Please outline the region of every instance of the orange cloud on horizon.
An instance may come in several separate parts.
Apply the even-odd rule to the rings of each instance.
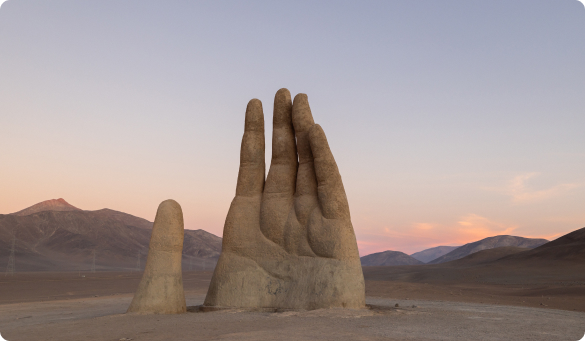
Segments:
[[[396,231],[396,229],[385,227],[382,233],[376,233],[362,234],[358,240],[358,245],[362,256],[370,253],[391,250],[404,252],[409,254],[433,247],[444,245],[461,245],[497,235],[506,235],[511,233],[518,228],[518,226],[494,221],[476,214],[470,213],[449,224],[427,223],[413,223],[403,232]]]

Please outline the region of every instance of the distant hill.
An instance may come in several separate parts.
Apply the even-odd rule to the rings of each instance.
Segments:
[[[458,248],[460,246],[438,246],[411,254],[410,256],[424,263],[427,263],[452,251]]]
[[[507,256],[518,254],[533,249],[511,246],[504,247],[500,247],[489,249],[482,250],[471,254],[462,258],[449,262],[448,265],[453,266],[472,266],[489,263],[503,258]]]
[[[585,227],[532,249],[524,247],[507,246],[481,250],[459,259],[438,264],[430,264],[413,266],[377,267],[363,267],[365,281],[388,281],[418,283],[445,283],[458,285],[468,283],[481,283],[519,286],[520,285],[532,286],[534,292],[539,296],[570,295],[583,296],[583,280],[585,272]]]
[[[362,266],[388,266],[411,265],[419,265],[424,263],[402,252],[394,251],[387,251],[371,254],[360,258]]]
[[[16,271],[62,271],[90,269],[95,251],[96,257],[96,269],[125,270],[137,268],[140,253],[140,265],[143,269],[145,264],[153,223],[141,218],[124,213],[108,209],[93,211],[84,211],[69,205],[64,199],[46,201],[13,214],[0,215],[0,266],[5,267],[8,261],[13,235],[16,237]],[[185,230],[183,254],[184,269],[199,269],[203,267],[210,268],[214,266],[221,251],[222,239],[203,230]]]
[[[518,254],[503,258],[502,261],[529,261],[534,262],[550,261],[554,262],[559,261],[565,261],[585,264],[585,227],[572,232],[531,250]]]
[[[71,205],[61,198],[57,199],[47,200],[29,207],[17,212],[11,214],[19,216],[24,216],[39,212],[46,211],[80,211],[82,210]]]
[[[127,225],[132,226],[148,229],[152,229],[154,223],[145,219],[121,212],[105,208],[100,210],[92,211],[84,211],[87,212],[91,212],[103,219],[117,221]]]
[[[549,241],[545,239],[535,239],[504,235],[489,237],[476,242],[466,244],[436,259],[429,262],[428,264],[437,264],[451,261],[462,258],[469,255],[482,250],[491,249],[500,247],[511,246],[531,249],[543,245]]]

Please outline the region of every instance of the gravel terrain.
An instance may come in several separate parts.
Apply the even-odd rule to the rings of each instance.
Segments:
[[[55,301],[21,303],[0,305],[0,332],[7,341],[32,340],[102,340],[106,341],[133,340],[139,341],[158,340],[424,340],[579,340],[585,332],[585,313],[560,310],[452,302],[413,300],[395,300],[387,298],[368,298],[369,309],[357,310],[338,309],[309,311],[257,312],[234,310],[210,312],[190,312],[179,315],[138,315],[124,314],[131,300],[132,295],[124,294],[113,296]],[[187,305],[195,306],[203,303],[204,295],[200,293],[187,293]]]

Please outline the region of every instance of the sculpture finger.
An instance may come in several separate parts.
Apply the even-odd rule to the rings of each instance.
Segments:
[[[295,190],[295,185],[298,163],[295,136],[292,119],[292,102],[290,93],[287,89],[283,88],[276,93],[274,102],[273,125],[272,150],[272,159],[265,186],[264,193],[279,193],[293,195]]]
[[[252,196],[261,195],[264,187],[265,173],[265,160],[264,119],[261,101],[257,99],[251,99],[247,106],[245,118],[245,131],[242,140],[240,158],[240,165],[236,190],[236,196]]]
[[[297,150],[300,164],[312,162],[313,158],[308,140],[308,133],[310,128],[315,124],[308,101],[307,94],[296,94],[294,101],[292,118],[297,142]]]
[[[272,150],[272,159],[266,182],[262,199],[261,220],[260,226],[264,236],[280,246],[284,246],[283,237],[284,227],[293,202],[298,164],[295,138],[292,120],[292,103],[290,92],[283,88],[276,93],[274,103]]]
[[[183,288],[181,263],[184,237],[184,226],[182,210],[179,204],[173,200],[166,200],[159,205],[153,227],[149,246],[149,250],[145,269],[143,276],[129,308],[127,312],[142,313],[169,314],[186,313],[186,303]]]
[[[297,151],[299,158],[295,196],[295,210],[299,223],[304,226],[307,222],[311,211],[318,205],[317,196],[317,184],[313,162],[313,158],[308,139],[308,131],[315,124],[312,115],[309,105],[307,95],[303,94],[298,94],[293,101],[293,122],[297,143]]]
[[[324,132],[320,125],[316,124],[309,130],[309,140],[311,149],[314,159],[314,164],[318,187],[318,194],[323,216],[329,219],[350,219],[349,207],[341,176]]]

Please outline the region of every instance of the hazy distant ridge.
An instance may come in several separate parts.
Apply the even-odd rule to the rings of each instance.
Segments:
[[[438,246],[411,254],[410,256],[422,262],[427,263],[452,251],[460,247],[458,246]]]
[[[515,262],[520,261],[524,262],[529,261],[533,262],[550,261],[558,262],[559,261],[566,261],[578,264],[585,264],[585,227],[572,232],[531,250],[504,258],[501,260],[506,262],[511,261]]]
[[[396,251],[389,251],[380,252],[364,256],[360,258],[362,266],[389,266],[412,265],[420,265],[424,263],[402,252]]]
[[[532,249],[542,245],[549,241],[545,239],[536,239],[505,235],[498,235],[500,236],[489,237],[476,242],[466,244],[432,261],[428,262],[428,264],[437,264],[451,261],[462,258],[469,255],[482,250],[491,249],[501,247],[511,247],[509,246]]]

